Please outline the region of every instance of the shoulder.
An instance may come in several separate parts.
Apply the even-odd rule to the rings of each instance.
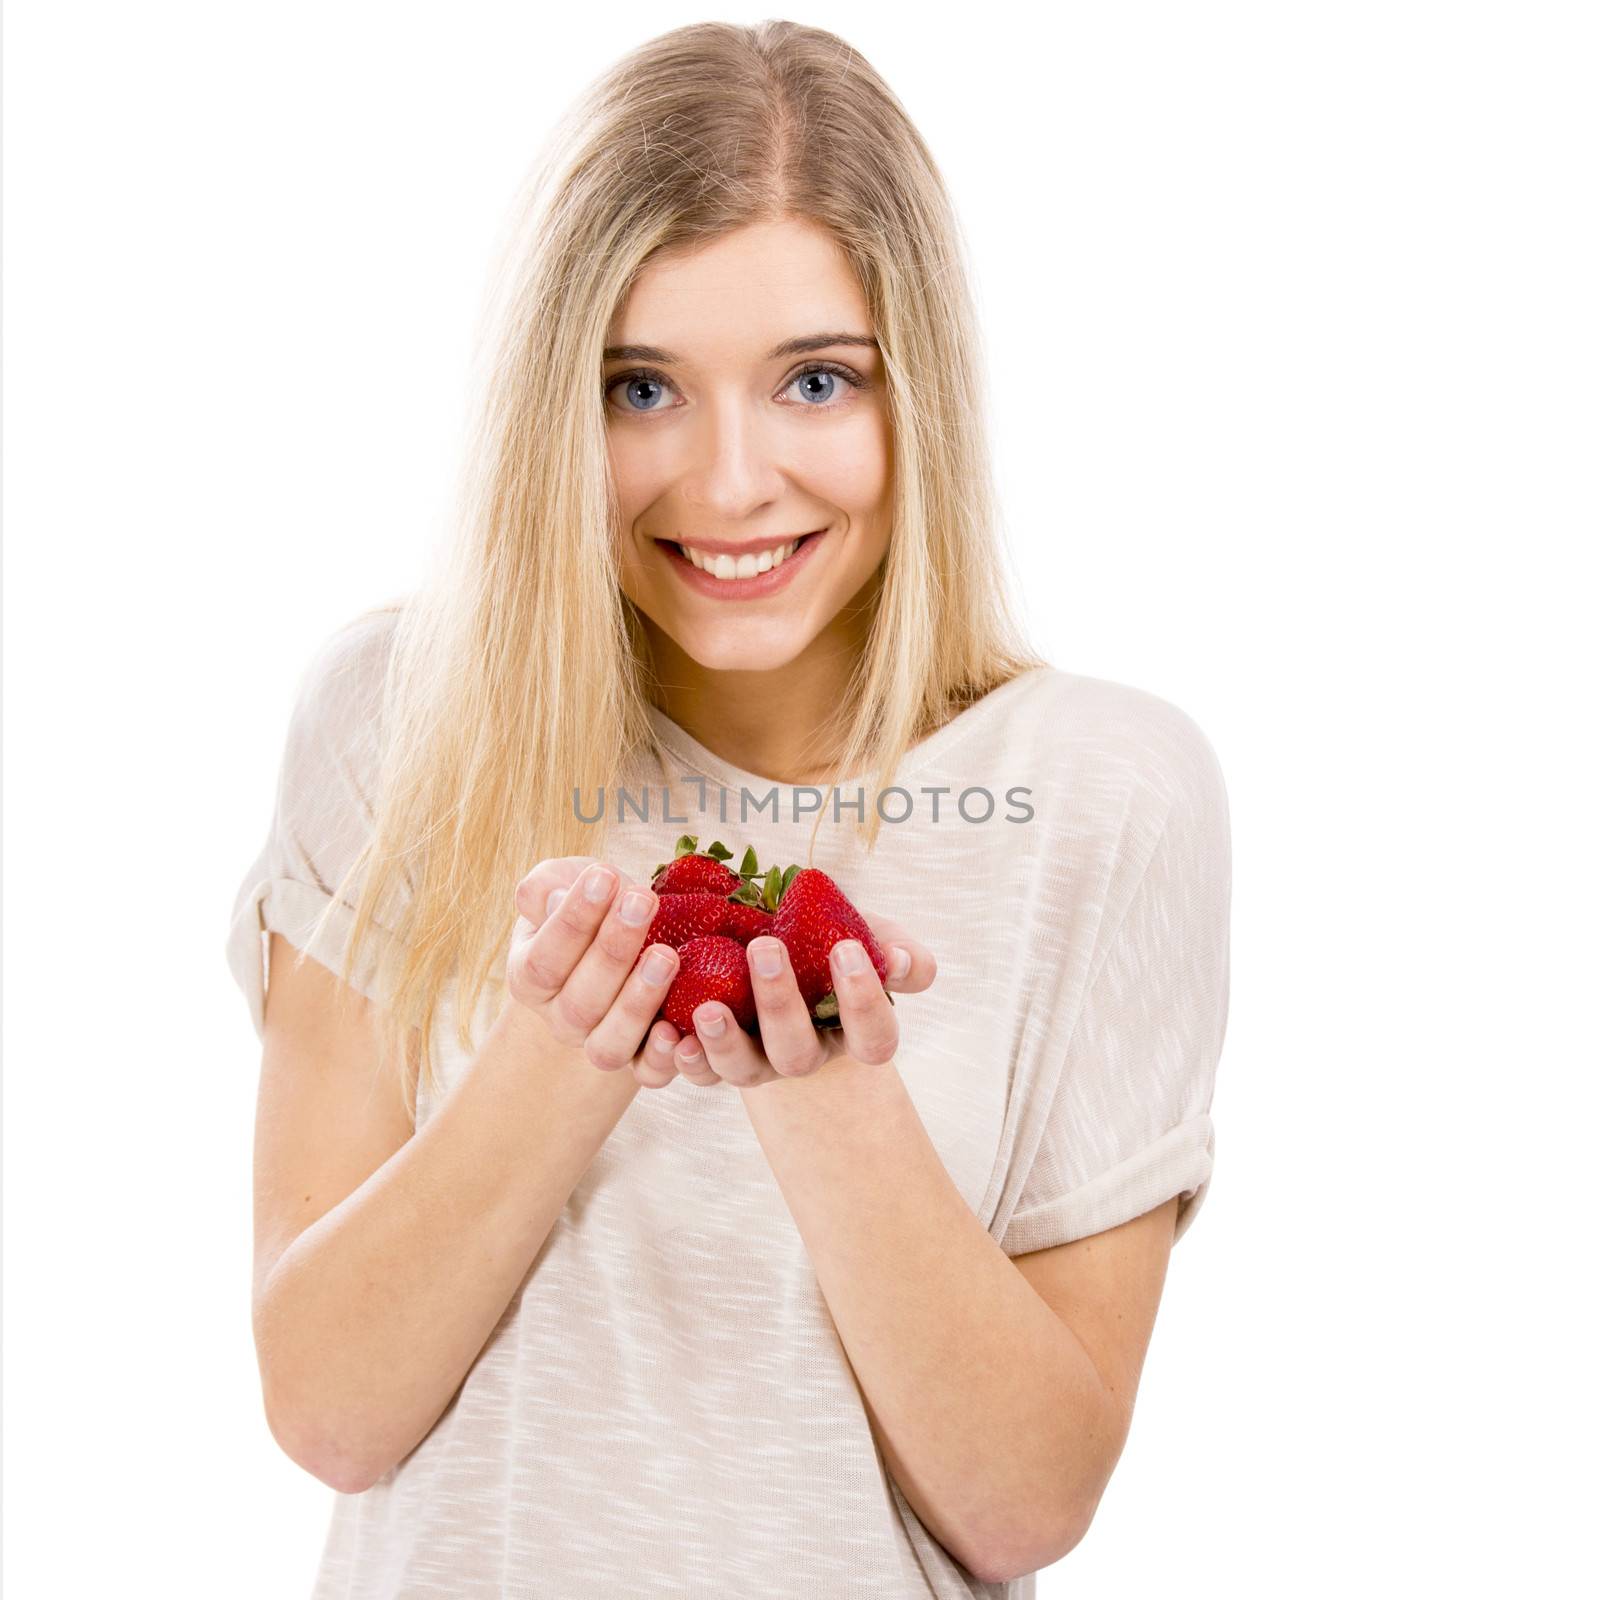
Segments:
[[[298,715],[314,714],[317,720],[340,722],[374,716],[381,699],[388,661],[400,612],[398,605],[371,609],[342,624],[318,643],[302,673],[297,691]]]
[[[1107,679],[1059,672],[1061,683],[1057,691],[1065,725],[1080,752],[1094,755],[1109,766],[1124,768],[1173,801],[1185,794],[1222,784],[1221,765],[1213,744],[1194,716],[1175,702],[1144,688]]]
[[[1221,783],[1221,766],[1212,742],[1192,715],[1173,701],[1134,685],[1045,666],[1002,685],[1005,717],[997,719],[1010,743],[1021,744],[1052,765],[1065,764],[1077,776],[1093,771],[1108,777],[1118,774],[1174,798],[1183,787]]]
[[[381,751],[385,679],[399,610],[383,608],[364,612],[325,635],[314,648],[299,677],[290,714],[284,751],[284,777],[292,791],[321,790],[336,778],[365,792],[373,782]]]
[[[1214,850],[1225,843],[1229,827],[1226,785],[1217,751],[1196,717],[1174,701],[1140,686],[1050,667],[1032,671],[1016,682],[994,758],[1030,785],[1043,815],[1073,835],[1104,834],[1139,854],[1166,833],[1170,847]]]
[[[367,610],[340,625],[324,638],[314,652],[306,676],[308,680],[333,683],[369,675],[374,669],[381,670],[388,656],[400,615],[399,606],[384,606]]]

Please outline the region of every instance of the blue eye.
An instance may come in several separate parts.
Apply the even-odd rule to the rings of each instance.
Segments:
[[[791,389],[802,380],[818,376],[840,380],[851,389],[862,390],[870,387],[869,381],[843,364],[832,362],[814,362],[799,370],[785,382],[784,389]],[[672,389],[671,381],[656,368],[634,368],[603,380],[603,395],[608,401],[614,390],[621,388],[625,396],[636,384],[658,389]],[[849,399],[835,400],[838,385],[830,384],[828,391],[820,397],[822,403],[803,402],[797,409],[824,411],[841,409]],[[644,416],[673,408],[669,406],[647,404],[641,407],[626,404],[619,408],[627,415]]]
[[[812,367],[799,374],[792,382],[789,387],[811,378],[826,378],[829,383],[828,392],[819,398],[829,399],[838,387],[839,375],[827,368],[819,367]],[[813,393],[809,398],[817,398]]]
[[[639,384],[661,388],[663,381],[653,374],[642,372],[624,374],[613,380],[606,387],[608,395],[612,389],[626,385],[626,389],[631,390],[634,385]],[[662,409],[662,407],[649,405],[640,407],[627,407],[627,409],[645,412]]]

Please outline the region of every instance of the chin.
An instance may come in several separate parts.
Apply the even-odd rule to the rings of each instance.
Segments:
[[[802,653],[807,641],[797,637],[743,637],[744,629],[699,635],[677,635],[677,642],[687,655],[708,672],[759,672],[774,671],[791,665]]]

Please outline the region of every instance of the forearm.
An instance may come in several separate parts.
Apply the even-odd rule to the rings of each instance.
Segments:
[[[1092,1506],[1101,1488],[1105,1453],[1115,1449],[1109,1399],[1088,1353],[985,1230],[951,1180],[894,1064],[868,1066],[840,1056],[809,1077],[740,1089],[753,1127],[803,1239],[864,1398],[875,1437],[900,1491],[941,1544],[978,1576],[1024,1571],[1034,1554],[1071,1547],[1079,1506]]]
[[[577,1051],[555,1042],[534,1013],[509,1001],[472,1062],[425,1125],[361,1186],[293,1241],[274,1266],[257,1305],[256,1336],[269,1424],[288,1454],[336,1488],[355,1493],[380,1476],[424,1438],[462,1382],[542,1246],[569,1196],[639,1089],[632,1072],[600,1073]]]

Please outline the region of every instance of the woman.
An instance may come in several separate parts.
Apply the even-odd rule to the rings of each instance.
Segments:
[[[1030,1595],[1031,1575],[1081,1539],[1121,1450],[1171,1245],[1192,1221],[1212,1172],[1211,1093],[1227,1010],[1227,802],[1212,747],[1183,711],[1142,690],[1057,670],[1018,644],[999,578],[970,305],[954,224],[932,160],[887,87],[840,39],[786,22],[680,28],[618,63],[567,117],[507,247],[457,538],[416,596],[340,629],[312,663],[294,708],[269,840],[239,889],[228,953],[264,1043],[257,1149],[256,1333],[268,1419],[289,1454],[339,1490],[316,1595]],[[838,1027],[815,1027],[783,938],[748,936],[751,1027],[713,998],[682,1028],[658,1016],[687,956],[649,933],[667,895],[652,889],[684,834],[761,886],[804,864],[827,872],[867,920],[871,939],[826,937]]]

